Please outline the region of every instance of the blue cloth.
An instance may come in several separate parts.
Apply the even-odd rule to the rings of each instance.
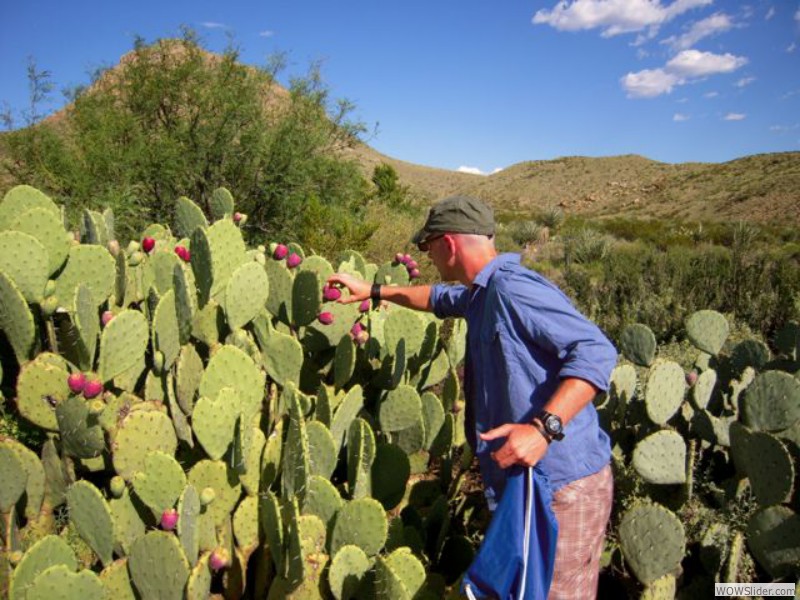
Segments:
[[[506,476],[491,458],[490,453],[502,446],[504,438],[485,443],[476,435],[504,424],[529,422],[548,401],[562,378],[575,377],[588,381],[601,390],[606,390],[617,358],[616,350],[596,325],[584,317],[558,288],[544,277],[522,266],[518,254],[502,254],[489,263],[474,279],[472,286],[436,284],[431,289],[432,308],[437,317],[466,317],[468,329],[464,390],[467,401],[466,420],[466,435],[478,458],[489,504],[493,508],[502,492]],[[590,403],[566,425],[564,440],[552,443],[540,464],[555,490],[573,481],[598,472],[610,461],[610,440],[599,426],[596,409]]]
[[[486,598],[505,600],[546,600],[553,577],[558,526],[552,507],[552,494],[546,476],[536,467],[514,467],[510,470],[503,495],[493,516],[479,551],[462,580],[462,593],[472,600]]]

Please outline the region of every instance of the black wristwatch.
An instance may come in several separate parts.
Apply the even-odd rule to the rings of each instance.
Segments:
[[[374,283],[371,287],[370,294],[370,298],[372,301],[373,308],[377,308],[380,303],[381,299],[381,284]]]
[[[543,410],[537,415],[537,419],[539,419],[548,435],[554,440],[559,441],[564,438],[564,427],[561,418],[558,416]]]

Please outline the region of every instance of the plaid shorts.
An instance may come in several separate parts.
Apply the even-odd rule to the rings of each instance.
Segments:
[[[607,465],[597,473],[575,481],[554,492],[552,506],[559,526],[554,573],[549,595],[550,600],[576,600],[595,599],[597,592],[600,559],[603,549],[606,530],[612,508],[613,494],[613,478],[611,466]]]

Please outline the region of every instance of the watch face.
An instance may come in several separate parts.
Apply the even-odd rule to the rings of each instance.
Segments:
[[[556,415],[551,415],[546,418],[545,425],[546,429],[556,435],[562,432],[563,428],[562,422]]]

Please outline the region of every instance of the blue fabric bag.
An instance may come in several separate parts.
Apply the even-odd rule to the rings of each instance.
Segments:
[[[509,471],[504,490],[477,555],[462,580],[462,593],[472,600],[489,598],[501,600],[546,600],[553,575],[558,527],[551,504],[552,494],[547,477],[538,467],[512,467]]]

